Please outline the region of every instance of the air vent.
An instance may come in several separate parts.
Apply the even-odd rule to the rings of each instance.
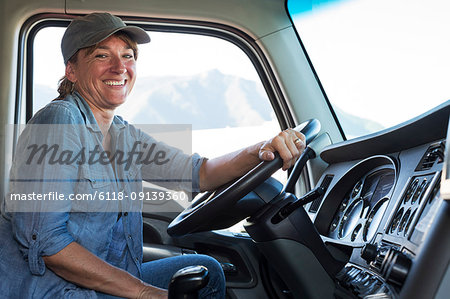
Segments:
[[[318,198],[313,201],[309,209],[309,212],[313,212],[313,213],[317,212],[318,208],[319,208],[321,203],[323,199],[323,197],[327,190],[334,176],[335,175],[326,175],[321,184],[321,187],[324,188],[324,194],[322,195]]]
[[[416,168],[415,171],[420,171],[427,170],[432,168],[435,162],[440,163],[443,161],[444,157],[445,142],[443,141],[442,141],[438,143],[431,145],[427,150]]]

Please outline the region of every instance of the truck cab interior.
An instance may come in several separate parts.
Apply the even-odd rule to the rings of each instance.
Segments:
[[[191,130],[187,150],[208,157],[215,157],[271,137],[282,129],[298,127],[307,137],[308,146],[295,166],[283,173],[279,159],[262,163],[241,178],[215,191],[202,194],[177,193],[152,184],[144,185],[143,220],[144,262],[179,255],[200,253],[212,256],[220,262],[226,276],[227,298],[448,298],[450,293],[450,199],[447,189],[448,129],[450,111],[448,18],[450,6],[446,1],[431,1],[309,0],[127,0],[1,0],[0,5],[0,122],[0,191],[3,198],[7,191],[12,158],[20,129],[39,109],[55,98],[58,80],[65,74],[59,46],[63,32],[73,18],[93,12],[109,12],[148,32],[153,41],[141,47],[137,64],[138,79],[129,100],[116,112],[136,126],[187,124]]]

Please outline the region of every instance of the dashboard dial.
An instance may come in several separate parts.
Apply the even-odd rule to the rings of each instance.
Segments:
[[[392,224],[390,230],[391,233],[394,233],[398,227],[403,216],[404,208],[401,208],[396,214],[392,222]]]
[[[343,238],[348,236],[351,233],[358,223],[363,211],[364,204],[362,199],[357,199],[359,200],[354,200],[350,206],[349,206],[345,212],[343,218],[342,216],[340,226],[339,233],[339,238]]]
[[[368,216],[366,222],[364,226],[363,235],[363,239],[364,241],[368,241],[372,239],[377,231],[378,225],[380,222],[388,205],[389,201],[388,198],[383,198],[382,200],[378,201],[376,205],[373,207]]]

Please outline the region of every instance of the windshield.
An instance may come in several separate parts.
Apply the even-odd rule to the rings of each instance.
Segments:
[[[320,81],[348,139],[377,131],[400,123],[418,115],[450,99],[450,40],[449,36],[450,24],[450,0],[289,0],[287,5],[297,31]]]

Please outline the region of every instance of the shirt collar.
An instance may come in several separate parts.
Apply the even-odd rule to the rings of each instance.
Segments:
[[[101,131],[93,114],[91,109],[88,104],[84,99],[79,93],[75,91],[72,95],[80,110],[85,120],[86,124],[87,127],[93,131],[97,132],[101,132]],[[125,124],[124,120],[120,117],[116,115],[115,114],[111,125],[111,126],[113,130],[119,130],[125,128]]]

